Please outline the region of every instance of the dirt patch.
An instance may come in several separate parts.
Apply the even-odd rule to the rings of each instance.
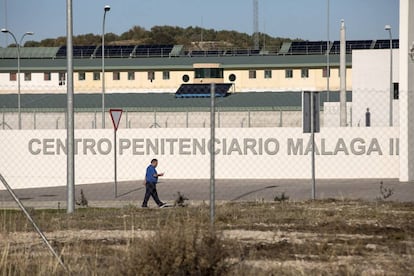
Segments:
[[[217,265],[221,275],[394,275],[409,275],[414,269],[413,259],[414,251],[414,204],[408,204],[329,200],[325,201],[264,203],[260,202],[250,202],[222,204],[218,205],[216,211],[215,236],[210,236],[209,206],[201,205],[164,210],[154,209],[144,210],[129,206],[118,209],[98,209],[88,208],[80,209],[72,216],[56,210],[30,210],[36,221],[74,274],[88,274],[111,275],[117,272],[112,268],[122,266],[124,275],[151,275],[150,270],[140,270],[137,265],[145,264],[147,255],[158,256],[153,265],[161,267],[168,275],[168,266],[178,270],[195,271],[198,265],[211,272],[205,264]],[[2,210],[0,214],[0,274],[25,274],[29,271],[39,275],[61,274],[61,270],[31,226],[20,212],[15,210]]]

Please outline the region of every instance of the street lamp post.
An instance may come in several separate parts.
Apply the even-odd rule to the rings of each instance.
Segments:
[[[18,129],[21,129],[21,102],[20,83],[20,46],[23,40],[26,35],[32,35],[35,33],[31,32],[27,32],[23,34],[19,42],[17,40],[15,36],[10,30],[6,29],[1,29],[1,32],[10,34],[14,40],[15,44],[16,44],[17,56],[17,72],[18,92]]]
[[[105,5],[104,10],[103,20],[102,29],[102,128],[105,128],[105,51],[104,46],[105,40],[104,35],[105,37],[105,23],[106,13],[111,10],[109,5]]]
[[[393,88],[393,50],[392,39],[391,26],[389,25],[385,25],[384,29],[389,32],[390,46],[390,90],[390,96],[389,94],[390,99],[390,103],[389,120],[389,126],[393,126],[393,101],[394,97]]]

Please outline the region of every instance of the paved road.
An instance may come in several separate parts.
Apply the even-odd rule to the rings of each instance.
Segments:
[[[310,199],[311,195],[311,182],[307,180],[288,180],[284,179],[244,180],[216,180],[216,198],[217,202],[228,201],[251,201],[260,200],[273,201],[275,196],[284,193],[292,200],[298,201]],[[76,186],[76,199],[80,200],[80,190],[82,189],[91,207],[120,207],[132,204],[139,206],[143,198],[145,191],[141,181],[118,182],[118,198],[114,197],[114,183],[109,183],[82,185]],[[317,198],[322,199],[330,198],[343,199],[352,199],[375,200],[382,196],[380,190],[380,180],[365,179],[351,180],[318,180],[316,184]],[[190,199],[190,204],[196,204],[204,201],[208,203],[210,196],[210,181],[206,180],[163,180],[158,185],[158,192],[162,201],[173,202],[178,191]],[[37,208],[66,208],[66,191],[65,187],[21,189],[15,191],[25,206]],[[407,202],[414,201],[414,182],[401,183],[396,180],[383,180],[384,187],[393,189],[393,195],[386,200]],[[18,207],[6,190],[0,190],[0,208],[12,208]],[[155,205],[150,199],[150,207]]]

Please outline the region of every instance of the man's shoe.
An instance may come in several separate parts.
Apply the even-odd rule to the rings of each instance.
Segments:
[[[148,206],[146,205],[142,205],[141,208],[148,208]]]
[[[167,203],[161,203],[163,204],[159,205],[159,208],[163,208],[167,207]]]

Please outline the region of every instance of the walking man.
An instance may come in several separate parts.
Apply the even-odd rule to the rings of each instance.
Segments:
[[[152,159],[150,164],[147,168],[146,172],[145,181],[146,190],[144,200],[142,204],[143,209],[144,208],[148,207],[148,201],[151,196],[160,208],[165,207],[166,204],[160,201],[160,200],[157,193],[156,185],[158,181],[158,177],[162,176],[165,174],[163,173],[158,173],[156,169],[156,168],[158,164],[158,160],[156,159]]]

